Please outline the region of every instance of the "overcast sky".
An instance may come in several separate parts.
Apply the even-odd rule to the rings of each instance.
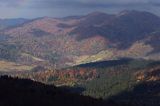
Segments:
[[[81,15],[96,11],[100,11],[108,13],[115,13],[119,12],[123,10],[136,10],[147,11],[152,12],[160,16],[160,0],[0,0],[0,18],[33,18],[46,16],[53,17],[62,17],[72,15]]]

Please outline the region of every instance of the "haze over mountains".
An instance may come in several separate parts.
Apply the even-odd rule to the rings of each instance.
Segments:
[[[31,20],[21,19],[1,20],[0,25],[1,26],[0,39],[1,43],[0,48],[1,60],[7,60],[18,63],[28,65],[46,65],[53,66],[58,68],[92,62],[97,61],[109,60],[121,58],[140,58],[158,60],[160,59],[160,42],[159,44],[160,38],[160,17],[148,12],[136,11],[123,11],[118,14],[109,14],[98,12],[91,13],[87,15],[83,16],[73,16],[62,18],[56,18],[44,17]]]
[[[148,12],[140,11],[130,11],[126,10],[116,14],[110,14],[99,12],[95,12],[82,16],[71,16],[60,18],[43,17],[34,19],[4,19],[0,20],[0,75],[9,75],[15,78],[3,76],[5,77],[0,77],[0,85],[2,89],[0,93],[5,96],[0,104],[11,105],[20,105],[29,103],[42,105],[47,103],[49,105],[74,105],[80,102],[80,105],[92,105],[99,106],[99,104],[105,105],[107,104],[111,106],[124,104],[127,106],[159,106],[160,90],[160,34],[160,17]],[[19,79],[17,78],[27,78],[35,81]],[[41,83],[56,85],[54,86],[46,85]],[[29,95],[27,97],[24,91],[27,91]],[[72,93],[77,93],[81,95],[75,95]],[[15,102],[14,97],[18,97]],[[71,101],[73,97],[75,101]],[[6,94],[7,91],[11,92]],[[94,98],[87,97],[89,96]]]

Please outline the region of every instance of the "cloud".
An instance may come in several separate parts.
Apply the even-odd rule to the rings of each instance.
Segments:
[[[7,17],[11,15],[7,14],[8,12],[12,13],[12,17],[13,17],[15,13],[15,17],[32,17],[47,16],[62,17],[68,15],[77,15],[86,14],[90,12],[97,11],[107,12],[111,13],[115,13],[123,10],[130,9],[140,10],[152,12],[157,14],[160,15],[160,12],[157,10],[160,10],[160,0],[0,0],[0,13],[3,17],[7,16]],[[12,9],[7,9],[10,8]],[[5,13],[3,12],[6,11]]]
[[[159,0],[0,0],[0,5],[11,6],[16,8],[16,6],[19,6],[26,2],[30,2],[29,6],[31,7],[38,8],[47,8],[64,7],[68,7],[72,6],[75,7],[92,8],[113,6],[125,6],[129,5],[127,6],[134,5],[144,5],[148,4],[150,5],[159,6],[160,2]]]
[[[115,6],[124,5],[124,3],[120,2],[116,2],[113,0],[114,1],[108,0],[107,1],[101,0],[98,1],[94,0],[44,0],[46,1],[42,0],[36,0],[34,1],[32,6],[35,8],[37,7],[38,8],[48,8],[63,7],[70,7],[74,8],[72,7],[87,8],[93,8],[102,7],[111,6]]]
[[[137,5],[141,6],[142,5],[148,5],[146,4],[151,5],[149,4],[155,5],[159,3],[160,3],[158,0],[140,0],[142,1],[138,0],[33,0],[33,3],[35,7],[46,8],[64,7],[72,7],[70,6],[75,7],[90,8],[97,8],[97,7],[99,8],[111,6],[109,7],[114,6],[114,7],[118,6],[116,7],[122,6],[126,6]]]
[[[26,1],[28,0],[0,0],[0,5],[1,7],[5,7],[12,8],[10,7],[15,8],[16,8],[20,6],[22,6],[22,4]]]

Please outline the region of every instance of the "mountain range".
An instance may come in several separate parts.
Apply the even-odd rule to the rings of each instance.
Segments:
[[[44,17],[33,19],[25,19],[21,18],[15,19],[0,19],[0,76],[4,77],[0,77],[1,98],[0,105],[33,105],[67,105],[82,105],[86,106],[91,105],[95,106],[104,105],[115,106],[123,104],[122,106],[159,106],[160,90],[160,34],[160,17],[148,12],[131,10],[131,11],[126,10],[116,14],[110,14],[99,12],[95,12],[81,16],[71,16],[60,18]],[[8,75],[12,77],[3,76],[4,75]],[[15,100],[14,97],[18,97]]]
[[[50,66],[56,68],[60,68],[98,61],[109,60],[113,60],[121,58],[139,58],[155,60],[160,60],[160,41],[160,17],[148,12],[138,11],[126,11],[121,12],[117,14],[110,14],[99,12],[94,12],[87,15],[81,16],[71,16],[62,18],[58,18],[44,17],[30,20],[26,19],[13,19],[1,20],[0,25],[2,27],[0,33],[0,42],[1,40],[0,49],[0,56],[1,60],[5,60],[10,61],[21,64],[30,65]]]

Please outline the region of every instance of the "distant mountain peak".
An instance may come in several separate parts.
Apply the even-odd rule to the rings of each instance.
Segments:
[[[124,10],[122,11],[117,15],[120,16],[125,15],[131,12],[127,10]]]
[[[90,13],[86,16],[96,16],[103,15],[107,15],[109,14],[102,12],[97,11]]]
[[[124,10],[117,14],[117,16],[131,15],[141,15],[154,16],[159,17],[157,16],[152,13],[146,11],[142,11],[132,10]]]

